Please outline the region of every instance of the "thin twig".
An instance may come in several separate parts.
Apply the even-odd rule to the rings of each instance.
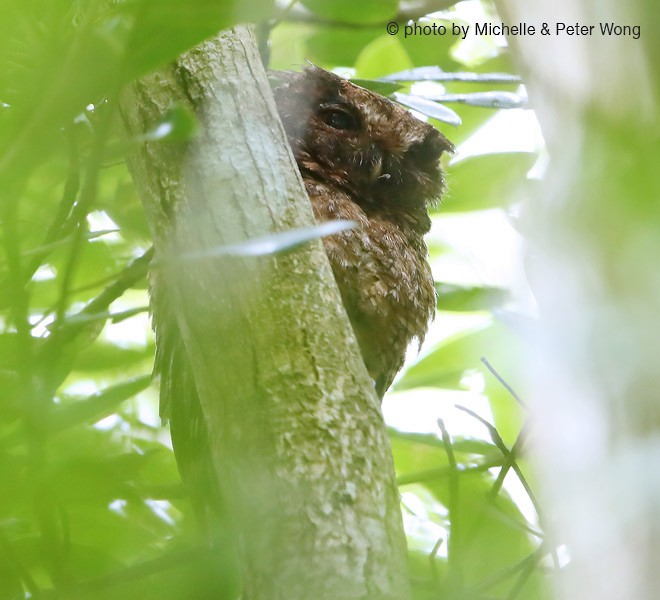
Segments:
[[[513,466],[519,455],[526,440],[529,430],[528,421],[521,429],[513,446],[505,455],[505,460],[497,477],[489,493],[490,498],[494,498],[498,494],[509,471]],[[498,372],[485,357],[481,357],[481,361],[487,368],[490,372],[502,385],[522,407],[527,408],[525,403],[506,380]]]
[[[75,203],[80,187],[80,162],[77,141],[75,137],[75,127],[69,127],[67,131],[69,142],[69,172],[66,179],[61,199],[58,205],[58,209],[52,221],[42,242],[39,246],[41,250],[34,255],[23,275],[25,282],[29,281],[48,255],[54,246],[54,242],[63,238],[69,233],[64,227]]]
[[[515,391],[508,383],[495,369],[489,362],[485,357],[481,357],[481,361],[487,368],[491,373],[507,390],[512,396],[522,407],[527,408],[526,404]]]
[[[450,467],[441,467],[443,468],[430,469],[414,473],[407,475],[403,475],[397,478],[397,486],[401,486],[437,480],[451,475],[452,471]],[[476,473],[488,471],[492,468],[501,466],[502,460],[490,460],[474,466],[466,466],[460,471],[463,473]]]
[[[69,231],[73,232],[73,243],[70,254],[62,280],[59,302],[56,311],[56,326],[64,321],[69,290],[76,270],[84,237],[87,216],[96,199],[98,189],[99,173],[110,127],[113,120],[115,104],[110,102],[99,121],[98,129],[95,134],[93,143],[87,165],[84,181],[77,202],[73,205],[70,216],[60,227],[60,231],[66,236]]]
[[[473,595],[478,596],[490,589],[507,580],[526,569],[530,563],[536,566],[542,557],[549,553],[544,542],[530,554],[511,566],[506,568],[481,582],[468,590]]]
[[[434,581],[436,583],[440,582],[440,578],[435,560],[438,552],[444,541],[444,538],[439,538],[434,545],[428,557],[429,559],[431,574]]]
[[[155,250],[151,246],[145,253],[131,262],[117,275],[112,284],[107,287],[76,314],[65,321],[64,326],[60,330],[64,337],[60,342],[69,340],[77,334],[86,324],[86,317],[97,315],[107,310],[110,304],[122,295],[136,283],[146,276]]]
[[[205,545],[198,547],[172,552],[144,562],[97,578],[84,581],[60,590],[48,590],[43,593],[42,598],[50,600],[81,597],[90,597],[97,594],[103,590],[132,581],[137,581],[158,573],[177,568],[184,564],[197,562],[223,550],[219,549],[211,549]]]
[[[521,429],[511,450],[505,458],[498,475],[489,493],[490,498],[494,498],[498,494],[509,471],[513,466],[519,456],[528,434],[529,428],[528,422],[526,422]]]
[[[506,600],[514,600],[519,594],[536,568],[541,559],[542,555],[540,553],[537,555],[532,555],[520,574],[514,585],[508,595]]]
[[[461,553],[462,553],[460,536],[461,532],[459,513],[459,472],[450,437],[441,418],[437,422],[442,434],[442,439],[447,456],[450,469],[449,482],[449,495],[448,510],[451,529],[447,542],[449,581],[452,596],[461,597],[463,586],[463,579]]]
[[[470,415],[484,425],[488,430],[493,442],[502,453],[506,460],[510,455],[510,451],[502,439],[495,427],[475,412],[463,406],[456,405],[456,408]],[[541,518],[541,510],[539,505],[531,488],[518,464],[514,460],[512,467],[519,479],[530,499],[540,520]]]
[[[142,256],[132,262],[120,272],[102,278],[87,284],[70,289],[70,294],[73,295],[96,289],[106,284],[110,284],[109,287],[113,286],[119,277],[123,275],[126,269],[130,269],[134,261],[140,261],[143,256],[153,257],[153,248],[149,248]],[[52,305],[46,309],[40,319],[31,324],[32,328],[38,327],[45,322],[48,318],[54,314],[56,307]],[[139,276],[134,283],[138,281],[148,273],[149,262],[145,267],[140,269]],[[65,319],[65,325],[68,326],[69,322],[79,317],[80,313],[78,313]],[[104,289],[103,293],[107,292]]]

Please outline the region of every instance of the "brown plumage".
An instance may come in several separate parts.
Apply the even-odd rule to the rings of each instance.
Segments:
[[[443,185],[439,163],[440,153],[452,150],[452,145],[438,130],[414,117],[406,110],[384,98],[317,67],[310,67],[299,73],[286,73],[279,76],[281,82],[275,89],[276,103],[318,221],[348,219],[357,222],[357,229],[325,238],[324,245],[369,373],[375,381],[378,394],[382,396],[402,366],[407,348],[414,338],[422,342],[435,310],[435,292],[423,236],[431,228],[427,207],[439,199]]]

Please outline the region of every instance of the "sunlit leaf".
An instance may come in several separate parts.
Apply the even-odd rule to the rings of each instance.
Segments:
[[[451,481],[452,468],[445,447],[438,436],[392,433],[391,436],[399,484],[414,494],[420,485],[429,490],[448,511],[449,527],[456,537],[450,546],[450,564],[459,565],[467,586],[491,585],[492,589],[508,590],[515,580],[513,574],[506,574],[510,567],[533,552],[535,545],[526,530],[526,521],[520,510],[504,491],[494,498],[489,495],[494,480],[488,468],[501,463],[503,455],[493,444],[459,439],[450,439],[453,457],[458,467],[452,475],[457,478],[455,487]],[[499,548],[500,543],[505,544],[505,548]],[[496,579],[499,573],[502,579]]]
[[[391,74],[382,78],[388,81],[431,81],[448,82],[453,81],[473,83],[517,83],[521,81],[520,77],[514,74],[500,73],[455,72],[447,72],[436,66],[424,66]]]
[[[468,287],[436,282],[437,305],[439,310],[450,311],[472,311],[490,309],[501,306],[509,299],[510,295],[509,291],[504,288],[490,287],[485,286],[481,287]]]
[[[536,153],[515,152],[517,153],[489,154],[471,157],[454,164],[450,163],[448,171],[448,191],[442,202],[441,212],[459,212],[499,207],[506,207],[520,200],[526,175],[536,160]]]
[[[443,480],[449,475],[449,467],[445,450],[441,439],[437,435],[407,433],[390,430],[390,437],[394,456],[399,486]],[[457,438],[454,443],[454,451],[463,464],[469,464],[482,470],[498,465],[502,460],[501,454],[492,443],[477,440]]]
[[[432,98],[439,102],[452,102],[495,109],[503,109],[526,108],[528,104],[527,97],[519,94],[503,91],[492,91],[488,92],[484,92],[465,94],[442,94]]]
[[[457,126],[461,124],[461,118],[457,113],[447,107],[430,100],[414,95],[395,92],[392,96],[396,101],[425,115],[449,124]]]
[[[394,68],[405,68],[412,65],[411,59],[407,53],[405,46],[394,36],[382,35],[371,42],[361,51],[355,62],[356,77],[361,78],[374,79],[379,78],[388,73]]]
[[[228,0],[212,2],[205,0],[190,0],[184,3],[174,0],[135,0],[126,3],[129,13],[136,21],[134,31],[126,54],[132,58],[130,68],[134,76],[143,74],[171,59],[222,29],[243,21],[252,21],[257,14],[261,20],[267,21],[273,13],[273,3],[269,0],[254,0],[244,1]]]
[[[310,60],[316,64],[330,66],[353,65],[364,48],[374,40],[382,36],[382,26],[361,28],[334,26],[332,27],[316,27],[305,42],[304,48],[305,54],[304,58]],[[290,25],[294,27],[294,32],[300,29],[300,24]],[[283,66],[291,68],[290,63]]]
[[[183,4],[177,0],[135,0],[113,3],[93,2],[72,4],[61,0],[55,0],[41,19],[37,10],[29,7],[18,8],[20,27],[10,33],[12,53],[6,57],[0,54],[0,88],[4,93],[2,101],[11,104],[12,110],[7,119],[0,120],[0,175],[20,179],[20,175],[58,146],[56,132],[69,123],[89,104],[116,97],[120,87],[134,78],[155,69],[221,29],[258,14],[265,20],[273,9],[270,0],[252,0],[248,2],[194,0]]]
[[[98,340],[82,353],[77,356],[74,366],[74,370],[85,372],[94,372],[117,369],[125,369],[129,367],[137,367],[144,361],[150,360],[153,356],[153,347],[147,346],[141,349],[127,348],[121,348],[113,344]]]
[[[147,388],[151,383],[151,376],[147,375],[129,380],[108,388],[85,399],[79,400],[61,407],[51,413],[47,426],[50,431],[55,432],[87,421],[94,422],[112,413],[120,403]]]
[[[462,389],[461,381],[468,370],[478,370],[481,366],[481,357],[485,355],[492,355],[491,350],[504,340],[501,327],[492,324],[476,330],[468,331],[448,339],[440,344],[407,370],[402,378],[395,384],[394,389],[399,390],[421,387],[436,387],[452,389]]]
[[[387,96],[402,88],[400,84],[368,79],[352,78],[351,82],[364,88],[379,94]]]
[[[55,242],[23,250],[22,254],[25,256],[30,256],[47,252],[56,248],[70,244],[74,241],[74,236],[70,235]],[[91,232],[84,232],[82,235],[85,239],[92,240],[102,237],[106,235],[121,232],[117,229],[113,229],[111,230],[99,230]]]
[[[80,312],[67,318],[63,326],[72,325],[76,325],[101,321],[105,321],[109,319],[114,323],[118,323],[137,314],[148,312],[149,308],[145,306],[118,312],[106,311],[95,313]]]
[[[160,260],[156,264],[164,262],[173,263],[184,262],[208,258],[228,256],[264,256],[289,251],[313,240],[345,231],[355,227],[355,223],[351,221],[336,220],[327,222],[311,227],[288,231],[251,239],[244,242],[222,246],[198,252],[187,253],[176,257],[169,257]]]
[[[398,8],[398,0],[367,0],[357,3],[352,0],[334,0],[330,2],[322,0],[301,0],[301,3],[317,15],[322,18],[343,23],[367,24],[387,21],[395,16]]]

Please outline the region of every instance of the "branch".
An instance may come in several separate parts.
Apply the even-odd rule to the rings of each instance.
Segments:
[[[368,598],[399,600],[408,598],[405,544],[389,443],[373,384],[367,374],[320,241],[316,240],[285,254],[250,256],[240,252],[217,254],[218,247],[230,247],[268,235],[313,226],[311,210],[276,113],[270,90],[251,32],[241,27],[203,44],[179,59],[172,69],[139,82],[124,99],[122,108],[130,137],[139,137],[159,120],[170,105],[182,104],[197,115],[201,132],[196,140],[183,143],[148,142],[129,160],[155,236],[157,269],[153,274],[159,301],[153,306],[161,352],[163,340],[172,339],[175,375],[186,361],[191,371],[179,393],[172,395],[172,429],[188,426],[190,396],[198,392],[204,426],[210,441],[215,483],[222,491],[224,509],[241,541],[239,557],[244,573],[244,597],[334,600]],[[197,260],[175,260],[183,255]]]

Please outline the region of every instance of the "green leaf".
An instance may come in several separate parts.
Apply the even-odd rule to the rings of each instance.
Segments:
[[[19,573],[6,554],[7,547],[4,552],[0,555],[0,598],[7,600],[23,600],[25,596]]]
[[[410,389],[420,387],[435,387],[453,389],[462,389],[461,380],[468,371],[486,370],[481,361],[482,356],[498,356],[513,346],[513,337],[508,329],[500,323],[495,322],[475,330],[470,330],[459,334],[445,340],[405,371],[402,378],[395,384],[394,389],[399,390]]]
[[[428,65],[436,65],[445,71],[457,71],[460,67],[452,55],[452,49],[457,46],[456,38],[451,35],[415,35],[404,37],[403,26],[397,36],[402,43],[412,62],[412,67],[422,67]],[[442,25],[451,29],[452,22],[442,19],[433,19],[429,21],[419,22],[419,25],[431,25],[435,23],[438,26]],[[406,68],[399,71],[410,70]]]
[[[191,252],[173,257],[167,257],[151,264],[154,265],[165,263],[171,264],[216,257],[231,256],[264,256],[293,250],[298,247],[313,240],[354,228],[356,224],[352,221],[338,220],[334,221],[328,221],[315,226],[291,230],[255,238],[238,243],[221,246],[197,252]]]
[[[57,148],[59,130],[68,124],[90,103],[99,104],[109,98],[115,98],[122,85],[164,64],[221,29],[258,15],[266,21],[272,12],[271,0],[221,1],[192,0],[183,4],[177,0],[134,0],[113,3],[97,2],[72,3],[66,0],[53,0],[45,11],[31,6],[11,6],[20,16],[9,19],[20,24],[10,35],[6,46],[11,50],[7,56],[0,54],[0,88],[3,92],[2,101],[11,105],[0,125],[0,159],[5,175],[20,181],[21,174],[28,171],[50,152]]]
[[[449,465],[442,440],[437,435],[408,433],[390,430],[390,438],[398,482],[400,486],[415,484],[427,484],[432,481],[436,482],[449,476]],[[474,466],[480,465],[495,466],[502,462],[502,454],[492,443],[474,439],[456,438],[453,444],[453,448],[457,458],[462,464]]]
[[[406,94],[396,92],[392,95],[396,101],[427,116],[452,125],[457,126],[461,124],[461,118],[456,112],[443,105],[416,95]]]
[[[364,0],[358,3],[353,0],[334,0],[330,2],[326,0],[301,0],[301,3],[318,16],[323,18],[341,23],[366,24],[385,22],[395,17],[398,9],[398,0]]]
[[[447,311],[467,312],[497,308],[505,304],[510,298],[510,291],[504,288],[485,286],[462,286],[436,282],[437,304],[438,310]]]
[[[493,480],[489,473],[468,472],[459,476],[458,514],[452,516],[452,526],[460,526],[460,539],[455,550],[463,567],[467,585],[476,585],[507,569],[531,553],[535,546],[524,528],[526,521],[518,508],[505,491],[500,493],[494,501],[489,495]],[[514,582],[510,580],[493,589],[500,591],[509,589]],[[448,502],[449,488],[445,494]]]
[[[135,315],[148,312],[149,308],[146,306],[142,306],[119,312],[106,311],[95,313],[80,312],[66,318],[62,326],[77,326],[102,321],[104,322],[109,319],[114,323],[118,323]]]
[[[457,81],[467,83],[521,83],[521,78],[517,75],[505,73],[480,73],[471,71],[449,72],[445,71],[436,65],[430,66],[417,67],[412,69],[387,75],[384,79],[388,81],[405,81],[416,82],[425,81],[448,82]]]
[[[359,78],[372,79],[376,79],[388,74],[394,69],[399,70],[405,69],[411,67],[412,63],[404,47],[396,37],[384,35],[371,42],[362,50],[355,63],[356,74]]]
[[[89,373],[120,369],[126,369],[130,367],[137,367],[144,361],[150,360],[153,356],[154,350],[152,346],[147,346],[141,349],[129,348],[121,348],[118,346],[101,340],[97,340],[83,352],[78,355],[74,363],[72,370]]]
[[[464,94],[444,94],[434,97],[434,100],[441,102],[451,102],[460,103],[472,106],[476,106],[494,109],[511,109],[526,108],[529,104],[526,96],[512,92],[502,91],[490,91],[488,92],[483,92]]]
[[[397,83],[387,82],[379,80],[368,79],[352,78],[351,82],[361,87],[382,95],[387,96],[399,90],[402,86]]]
[[[521,189],[527,174],[538,156],[534,153],[516,152],[518,153],[489,154],[470,157],[457,163],[450,163],[447,173],[448,189],[441,206],[441,212],[461,212],[509,206],[522,198]]]
[[[305,60],[309,60],[315,64],[329,68],[337,66],[353,65],[364,48],[371,42],[381,36],[383,32],[382,27],[369,27],[361,28],[334,26],[317,26],[311,29],[307,37],[299,41],[300,51],[303,61],[293,62],[285,62],[276,66],[283,68],[291,68],[291,64],[300,64]],[[301,24],[282,24],[282,36],[286,35],[289,44],[293,40],[300,39]]]
[[[50,414],[47,426],[50,431],[54,433],[63,429],[85,422],[95,422],[115,411],[118,405],[145,389],[151,384],[152,379],[150,375],[145,375],[118,384],[105,389],[85,399],[59,407]]]
[[[494,479],[486,467],[501,464],[503,454],[491,443],[457,438],[450,441],[458,469],[453,472],[443,443],[437,436],[391,433],[391,441],[399,483],[404,485],[403,489],[414,493],[421,484],[445,507],[453,507],[448,515],[450,531],[456,536],[450,546],[450,564],[460,564],[467,587],[478,586],[489,578],[502,574],[502,585],[493,584],[493,589],[506,590],[513,584],[514,576],[505,574],[507,569],[533,552],[534,544],[525,528],[526,522],[519,509],[504,490],[496,497],[491,499],[490,492]],[[457,485],[453,486],[450,476],[452,472],[457,478]],[[417,494],[420,501],[424,502],[424,494]]]

